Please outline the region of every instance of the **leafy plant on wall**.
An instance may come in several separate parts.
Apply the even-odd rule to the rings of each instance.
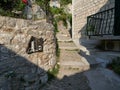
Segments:
[[[68,5],[70,3],[72,3],[72,0],[60,0],[60,2],[61,6]]]

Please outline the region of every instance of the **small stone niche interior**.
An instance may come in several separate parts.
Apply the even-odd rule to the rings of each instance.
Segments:
[[[43,38],[37,38],[33,36],[31,36],[31,38],[28,44],[28,46],[26,52],[27,54],[31,54],[37,52],[43,52],[43,42],[44,44]]]

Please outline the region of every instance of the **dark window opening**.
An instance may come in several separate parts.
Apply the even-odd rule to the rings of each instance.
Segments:
[[[43,52],[43,42],[44,44],[43,38],[39,38],[39,39],[35,37],[32,36],[29,42],[28,47],[26,51],[28,54],[34,53],[37,52]]]

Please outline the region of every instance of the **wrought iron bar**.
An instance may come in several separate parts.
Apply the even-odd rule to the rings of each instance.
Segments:
[[[88,37],[89,36],[98,36],[109,35],[113,35],[113,31],[114,27],[113,29],[114,25],[114,8],[113,8],[100,12],[97,13],[89,16],[87,18],[87,24],[86,29]]]

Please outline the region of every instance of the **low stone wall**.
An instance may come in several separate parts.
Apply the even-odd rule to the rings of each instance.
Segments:
[[[19,90],[17,89],[24,90],[39,90],[37,89],[41,86],[40,85],[46,82],[48,78],[46,72],[47,70],[52,68],[56,63],[56,46],[55,42],[54,29],[52,25],[48,23],[46,23],[46,20],[37,21],[33,21],[20,19],[13,18],[0,16],[0,89],[3,90]],[[26,51],[28,47],[32,36],[36,38],[42,38],[43,40],[43,51],[41,52],[36,52],[29,54]]]

